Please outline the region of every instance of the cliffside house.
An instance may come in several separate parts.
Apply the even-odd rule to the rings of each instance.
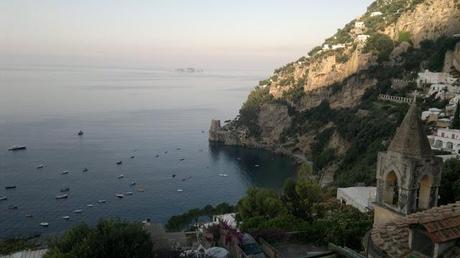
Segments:
[[[428,70],[423,71],[425,72],[418,73],[418,75],[417,84],[419,88],[423,87],[425,85],[441,84],[446,85],[452,85],[456,80],[456,78],[452,77],[449,73],[437,72],[431,72]]]
[[[374,224],[365,242],[367,255],[372,258],[393,257],[459,257],[460,249],[456,244],[460,239],[460,201],[446,206],[437,207],[439,190],[441,179],[441,168],[442,160],[432,154],[430,144],[419,116],[417,106],[413,103],[395,134],[386,152],[378,153],[376,177],[377,181],[376,201],[374,205]]]
[[[423,111],[421,115],[421,119],[422,121],[431,122],[436,122],[441,115],[442,117],[442,110],[437,108],[431,108],[427,111]]]
[[[331,49],[333,50],[342,49],[346,47],[346,45],[344,44],[334,44],[336,45],[332,45]]]
[[[370,36],[365,34],[360,34],[359,36],[358,34],[355,40],[356,42],[361,43],[366,43],[366,42]]]
[[[358,209],[363,213],[368,212],[373,210],[372,204],[375,200],[376,194],[376,187],[350,187],[346,188],[337,188],[337,200],[344,204],[353,206]]]
[[[365,23],[362,21],[357,21],[356,20],[355,25],[354,27],[356,31],[362,31],[366,29]]]
[[[375,17],[383,15],[383,13],[379,11],[374,11],[376,12],[372,12],[370,15],[370,17]]]
[[[447,151],[452,153],[455,154],[459,154],[460,152],[460,130],[454,129],[443,128],[439,128],[433,135],[429,135],[428,138],[432,149],[439,150]]]
[[[324,44],[322,48],[323,51],[326,51],[330,49],[330,45],[328,44]]]

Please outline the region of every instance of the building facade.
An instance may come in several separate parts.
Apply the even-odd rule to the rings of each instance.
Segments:
[[[460,152],[460,130],[455,129],[443,128],[438,128],[436,132],[432,135],[428,136],[429,141],[432,149],[446,151],[450,152],[453,154],[459,154]]]

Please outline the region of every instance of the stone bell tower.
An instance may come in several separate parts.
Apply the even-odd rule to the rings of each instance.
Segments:
[[[386,152],[378,152],[377,169],[376,173],[377,185],[376,202],[374,205],[374,225],[380,225],[395,219],[415,212],[420,210],[429,209],[437,205],[438,191],[441,179],[441,168],[442,160],[432,155],[431,148],[422,123],[419,117],[418,109],[414,101],[393,138]]]

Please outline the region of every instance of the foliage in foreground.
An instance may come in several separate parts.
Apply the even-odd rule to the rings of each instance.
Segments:
[[[34,243],[29,241],[25,239],[6,239],[8,240],[4,240],[0,241],[0,255],[9,255],[9,254],[23,250],[34,249],[37,247]]]
[[[291,179],[286,182],[282,195],[267,189],[253,188],[249,189],[246,196],[239,201],[237,208],[242,230],[264,238],[268,241],[276,241],[285,232],[297,232],[299,240],[325,245],[330,242],[356,249],[362,249],[361,240],[372,225],[372,214],[364,214],[352,207],[339,204],[335,201],[324,201],[329,198],[315,181],[305,177],[295,181]]]
[[[116,220],[101,220],[95,227],[91,227],[85,224],[77,225],[65,233],[63,237],[53,240],[50,245],[49,250],[44,257],[49,258],[77,257],[82,258],[88,257],[101,258],[109,257],[114,258],[145,257],[153,257],[153,248],[151,239],[148,233],[144,231],[141,224],[136,224],[124,222]]]
[[[443,163],[442,172],[441,186],[439,189],[440,198],[439,201],[440,204],[444,204],[453,203],[460,200],[460,160],[454,159],[450,159]]]

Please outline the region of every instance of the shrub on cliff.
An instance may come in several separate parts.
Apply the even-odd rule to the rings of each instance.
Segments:
[[[364,52],[372,52],[377,55],[377,60],[379,63],[390,60],[389,59],[389,57],[394,48],[394,43],[392,39],[388,36],[384,34],[378,33],[371,35],[367,41],[364,50]]]
[[[250,136],[256,137],[260,136],[261,130],[258,124],[258,115],[262,104],[267,103],[273,99],[273,98],[269,93],[268,87],[263,88],[261,87],[257,87],[251,92],[246,101],[242,106],[239,112],[239,116],[237,121],[239,126],[245,126],[249,129]]]

